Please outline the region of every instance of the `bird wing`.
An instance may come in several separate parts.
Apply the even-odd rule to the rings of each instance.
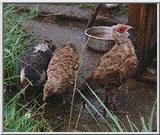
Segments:
[[[121,73],[121,78],[125,78],[132,77],[135,73],[137,70],[138,66],[138,62],[137,57],[133,56],[133,57],[128,58],[125,62],[121,67],[120,69]]]

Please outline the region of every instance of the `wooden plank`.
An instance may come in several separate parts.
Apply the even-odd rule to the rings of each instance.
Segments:
[[[133,41],[139,61],[139,69],[137,73],[138,78],[145,70],[148,64],[150,64],[151,59],[153,54],[157,52],[155,52],[150,51],[156,46],[157,39],[156,37],[157,31],[156,19],[157,17],[157,5],[155,4],[129,4],[128,16],[129,18],[128,20],[130,25],[134,27],[134,34],[135,38]]]

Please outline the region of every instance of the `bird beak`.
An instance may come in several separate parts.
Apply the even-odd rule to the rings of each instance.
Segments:
[[[127,30],[132,29],[133,29],[133,27],[129,25],[126,25],[127,29]]]
[[[127,27],[127,30],[132,29],[133,29],[133,27],[129,25],[121,24],[116,24],[118,25],[114,25],[110,28],[117,28],[121,26],[126,27]]]

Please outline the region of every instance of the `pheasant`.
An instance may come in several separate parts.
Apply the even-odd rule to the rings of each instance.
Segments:
[[[45,82],[44,89],[44,101],[47,102],[48,102],[47,98],[50,99],[49,97],[54,97],[51,95],[62,95],[62,99],[63,97],[63,95],[67,90],[69,88],[74,84],[77,71],[78,71],[79,65],[79,55],[74,47],[74,45],[70,43],[69,43],[64,46],[64,47],[57,50],[51,59],[47,71],[47,81]],[[64,99],[63,102],[65,102]]]
[[[132,43],[129,38],[128,39],[129,34],[127,31],[133,27],[126,25],[123,24],[119,24],[117,25],[112,26],[113,30],[113,38],[114,38],[116,43],[109,52],[107,52],[102,56],[98,65],[93,71],[91,76],[87,81],[89,85],[94,88],[97,87],[101,87],[106,89],[106,101],[108,98],[107,91],[112,88],[120,86],[125,80],[131,78],[135,73],[138,67],[138,62],[134,47]]]
[[[31,84],[36,87],[41,85],[45,82],[46,72],[47,68],[53,53],[55,49],[55,46],[52,41],[44,40],[40,39],[36,45],[34,45],[31,47],[21,56],[20,61],[20,84],[23,89],[26,85]]]
[[[116,43],[110,51],[105,53],[101,58],[99,63],[97,67],[94,70],[92,74],[93,81],[94,80],[98,81],[104,86],[108,86],[117,84],[122,82],[122,81],[131,77],[135,74],[136,71],[138,66],[138,62],[134,47],[132,44],[132,43],[129,38],[128,39],[129,33],[126,31],[133,27],[126,25],[123,24],[113,25],[113,38],[114,38]]]

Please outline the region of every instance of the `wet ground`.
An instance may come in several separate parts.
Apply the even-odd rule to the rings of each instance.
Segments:
[[[113,112],[115,114],[119,117],[127,129],[130,131],[130,128],[127,119],[127,114],[129,118],[138,128],[139,128],[143,127],[142,126],[140,119],[141,115],[145,120],[146,122],[149,118],[151,110],[156,99],[156,87],[153,85],[148,85],[144,83],[138,81],[132,80],[128,80],[121,88],[117,88],[107,91],[107,92],[110,97],[109,98],[109,105],[106,107],[110,108]],[[60,123],[56,124],[56,126],[60,126],[61,127],[57,127],[54,131],[67,131],[68,122],[70,109],[70,103],[71,97],[68,97],[68,103],[65,105],[58,103],[54,103],[46,105],[45,110],[44,116],[53,127],[55,127],[55,120],[56,121]],[[86,108],[85,108],[82,113],[77,130],[80,131],[110,131],[110,129],[105,125],[104,124],[103,129],[99,128],[99,127],[96,122],[90,114]],[[72,120],[72,129],[74,129],[82,103],[79,96],[77,96],[75,100],[73,113]],[[93,95],[88,92],[87,92],[86,96],[90,102],[94,105],[101,114],[105,113],[104,112],[100,104]],[[105,90],[99,89],[100,90],[95,90],[96,93],[103,101],[105,93]],[[90,110],[94,115],[99,122],[103,125],[104,122],[102,118],[89,107]],[[154,125],[153,129],[156,130],[156,113],[154,113]],[[109,118],[106,117],[106,118],[109,122]]]
[[[135,123],[138,127],[142,127],[140,120],[140,116],[144,116],[145,120],[147,120],[149,116],[151,110],[156,99],[156,83],[150,84],[145,83],[138,81],[133,80],[129,80],[119,88],[114,89],[107,92],[109,96],[110,103],[108,107],[110,107],[117,116],[120,117],[125,125],[128,126],[126,115],[128,114],[133,123]],[[82,46],[86,42],[86,38],[84,34],[84,31],[87,25],[87,22],[80,19],[79,21],[75,21],[67,19],[63,19],[54,17],[50,17],[46,18],[42,17],[37,17],[32,20],[24,20],[22,24],[27,32],[33,32],[34,37],[42,38],[46,38],[52,40],[55,44],[57,48],[61,47],[67,42],[72,42],[80,53]],[[70,92],[67,96],[68,101],[64,106],[58,99],[55,103],[47,104],[45,107],[44,112],[44,116],[48,122],[51,127],[53,131],[67,131],[68,119],[69,118],[71,95],[73,94]],[[84,86],[84,80],[90,76],[91,72],[98,62],[103,53],[99,53],[92,50],[86,48],[83,53],[82,57],[83,63],[82,68],[80,74],[81,77],[79,82],[79,86],[82,87]],[[100,122],[104,127],[99,127],[93,118],[85,108],[82,113],[77,131],[110,131],[103,121],[96,113],[91,110],[95,116]],[[68,15],[72,15],[69,13],[72,13],[79,18],[89,18],[94,11],[90,9],[84,12],[81,8],[80,11],[77,5],[73,7],[76,9],[75,12],[70,12],[71,8],[64,6],[66,11],[61,13]],[[71,127],[74,129],[80,109],[82,105],[81,97],[78,94],[75,98]],[[99,111],[99,112],[103,113],[103,110],[99,103],[94,96],[90,94],[88,90],[83,92],[87,97],[87,99],[91,101]],[[99,89],[95,91],[100,98],[104,100],[106,90]],[[60,6],[53,9],[54,5],[52,5],[52,12],[56,11],[57,14],[61,11]],[[45,9],[45,12],[49,12],[50,10],[44,7],[40,9]],[[125,23],[126,19],[122,18],[124,19],[120,20],[120,21]],[[154,118],[154,123],[156,123],[156,112]],[[156,129],[156,124],[154,124],[154,129]],[[115,109],[112,105],[117,107]],[[125,113],[119,113],[120,112],[127,112]],[[117,114],[117,108],[119,111]]]

